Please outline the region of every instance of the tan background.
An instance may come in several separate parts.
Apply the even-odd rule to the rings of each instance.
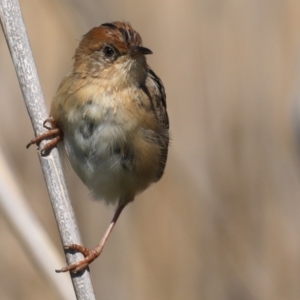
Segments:
[[[173,139],[165,175],[161,181],[141,195],[125,210],[102,256],[90,267],[98,299],[163,300],[199,299],[204,300],[267,300],[300,299],[300,167],[295,135],[297,113],[295,103],[300,78],[299,65],[300,51],[300,2],[291,0],[206,0],[96,1],[22,0],[21,5],[48,108],[61,78],[71,69],[73,53],[82,35],[92,27],[108,21],[127,20],[140,32],[146,45],[155,53],[147,60],[165,84]],[[62,254],[61,246],[35,149],[25,150],[25,145],[33,134],[4,38],[0,34],[0,138],[32,207]],[[26,254],[4,216],[0,211],[0,299],[59,299]],[[87,190],[70,169],[67,173],[67,179],[85,246],[93,247],[102,235],[114,211],[101,203],[91,201]]]

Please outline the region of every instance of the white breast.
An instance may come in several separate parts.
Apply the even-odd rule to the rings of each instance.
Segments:
[[[141,108],[137,109],[146,95],[138,92],[138,88],[129,90],[134,94],[130,95],[126,88],[116,92],[100,90],[90,85],[87,90],[81,89],[74,97],[78,98],[93,99],[78,106],[69,106],[69,111],[63,122],[64,142],[65,149],[74,170],[96,198],[104,199],[108,203],[116,203],[120,198],[131,197],[147,188],[151,182],[155,181],[159,162],[159,146],[154,143],[155,138],[149,137],[150,129],[139,124],[144,118],[138,118],[137,113]],[[128,151],[124,158],[121,150],[124,144]],[[133,161],[129,157],[132,152],[134,156]]]

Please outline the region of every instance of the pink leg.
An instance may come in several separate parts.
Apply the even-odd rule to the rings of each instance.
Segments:
[[[103,250],[104,247],[106,242],[114,227],[121,213],[124,208],[128,202],[126,202],[126,204],[122,204],[118,206],[116,210],[112,220],[109,226],[99,244],[93,249],[89,249],[84,247],[80,245],[74,244],[64,246],[64,249],[69,250],[73,250],[77,251],[81,253],[85,256],[85,258],[73,264],[58,270],[56,270],[57,273],[70,271],[74,273],[80,272],[84,269],[100,255]]]
[[[47,152],[56,146],[59,142],[63,140],[63,133],[62,131],[57,124],[57,123],[53,118],[49,118],[44,121],[43,126],[48,129],[46,132],[34,138],[27,144],[26,148],[28,149],[31,145],[35,144],[37,145],[42,141],[51,137],[52,137],[51,141],[46,144],[41,150],[41,155],[45,156]],[[50,123],[51,127],[46,126],[46,123]]]

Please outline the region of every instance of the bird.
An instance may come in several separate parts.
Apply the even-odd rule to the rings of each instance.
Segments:
[[[65,245],[63,249],[78,251],[84,255],[83,259],[55,272],[80,272],[87,268],[101,253],[108,238],[124,208],[140,193],[162,178],[166,164],[170,138],[165,89],[161,80],[148,65],[145,56],[153,53],[151,50],[143,46],[140,34],[127,22],[116,21],[93,28],[83,36],[75,52],[73,69],[61,82],[51,104],[50,114],[43,124],[47,131],[31,140],[26,147],[35,144],[39,147],[41,141],[48,140],[47,144],[40,150],[42,156],[48,155],[53,148],[58,146],[62,156],[66,155],[71,165],[79,177],[91,192],[93,198],[101,200],[108,204],[114,205],[115,211],[110,224],[101,240],[93,250],[77,244]]]

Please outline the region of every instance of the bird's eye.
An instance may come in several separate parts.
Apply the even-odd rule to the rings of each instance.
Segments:
[[[115,52],[113,48],[109,46],[105,46],[103,49],[103,53],[104,53],[107,58],[108,56],[108,58],[113,56]]]

